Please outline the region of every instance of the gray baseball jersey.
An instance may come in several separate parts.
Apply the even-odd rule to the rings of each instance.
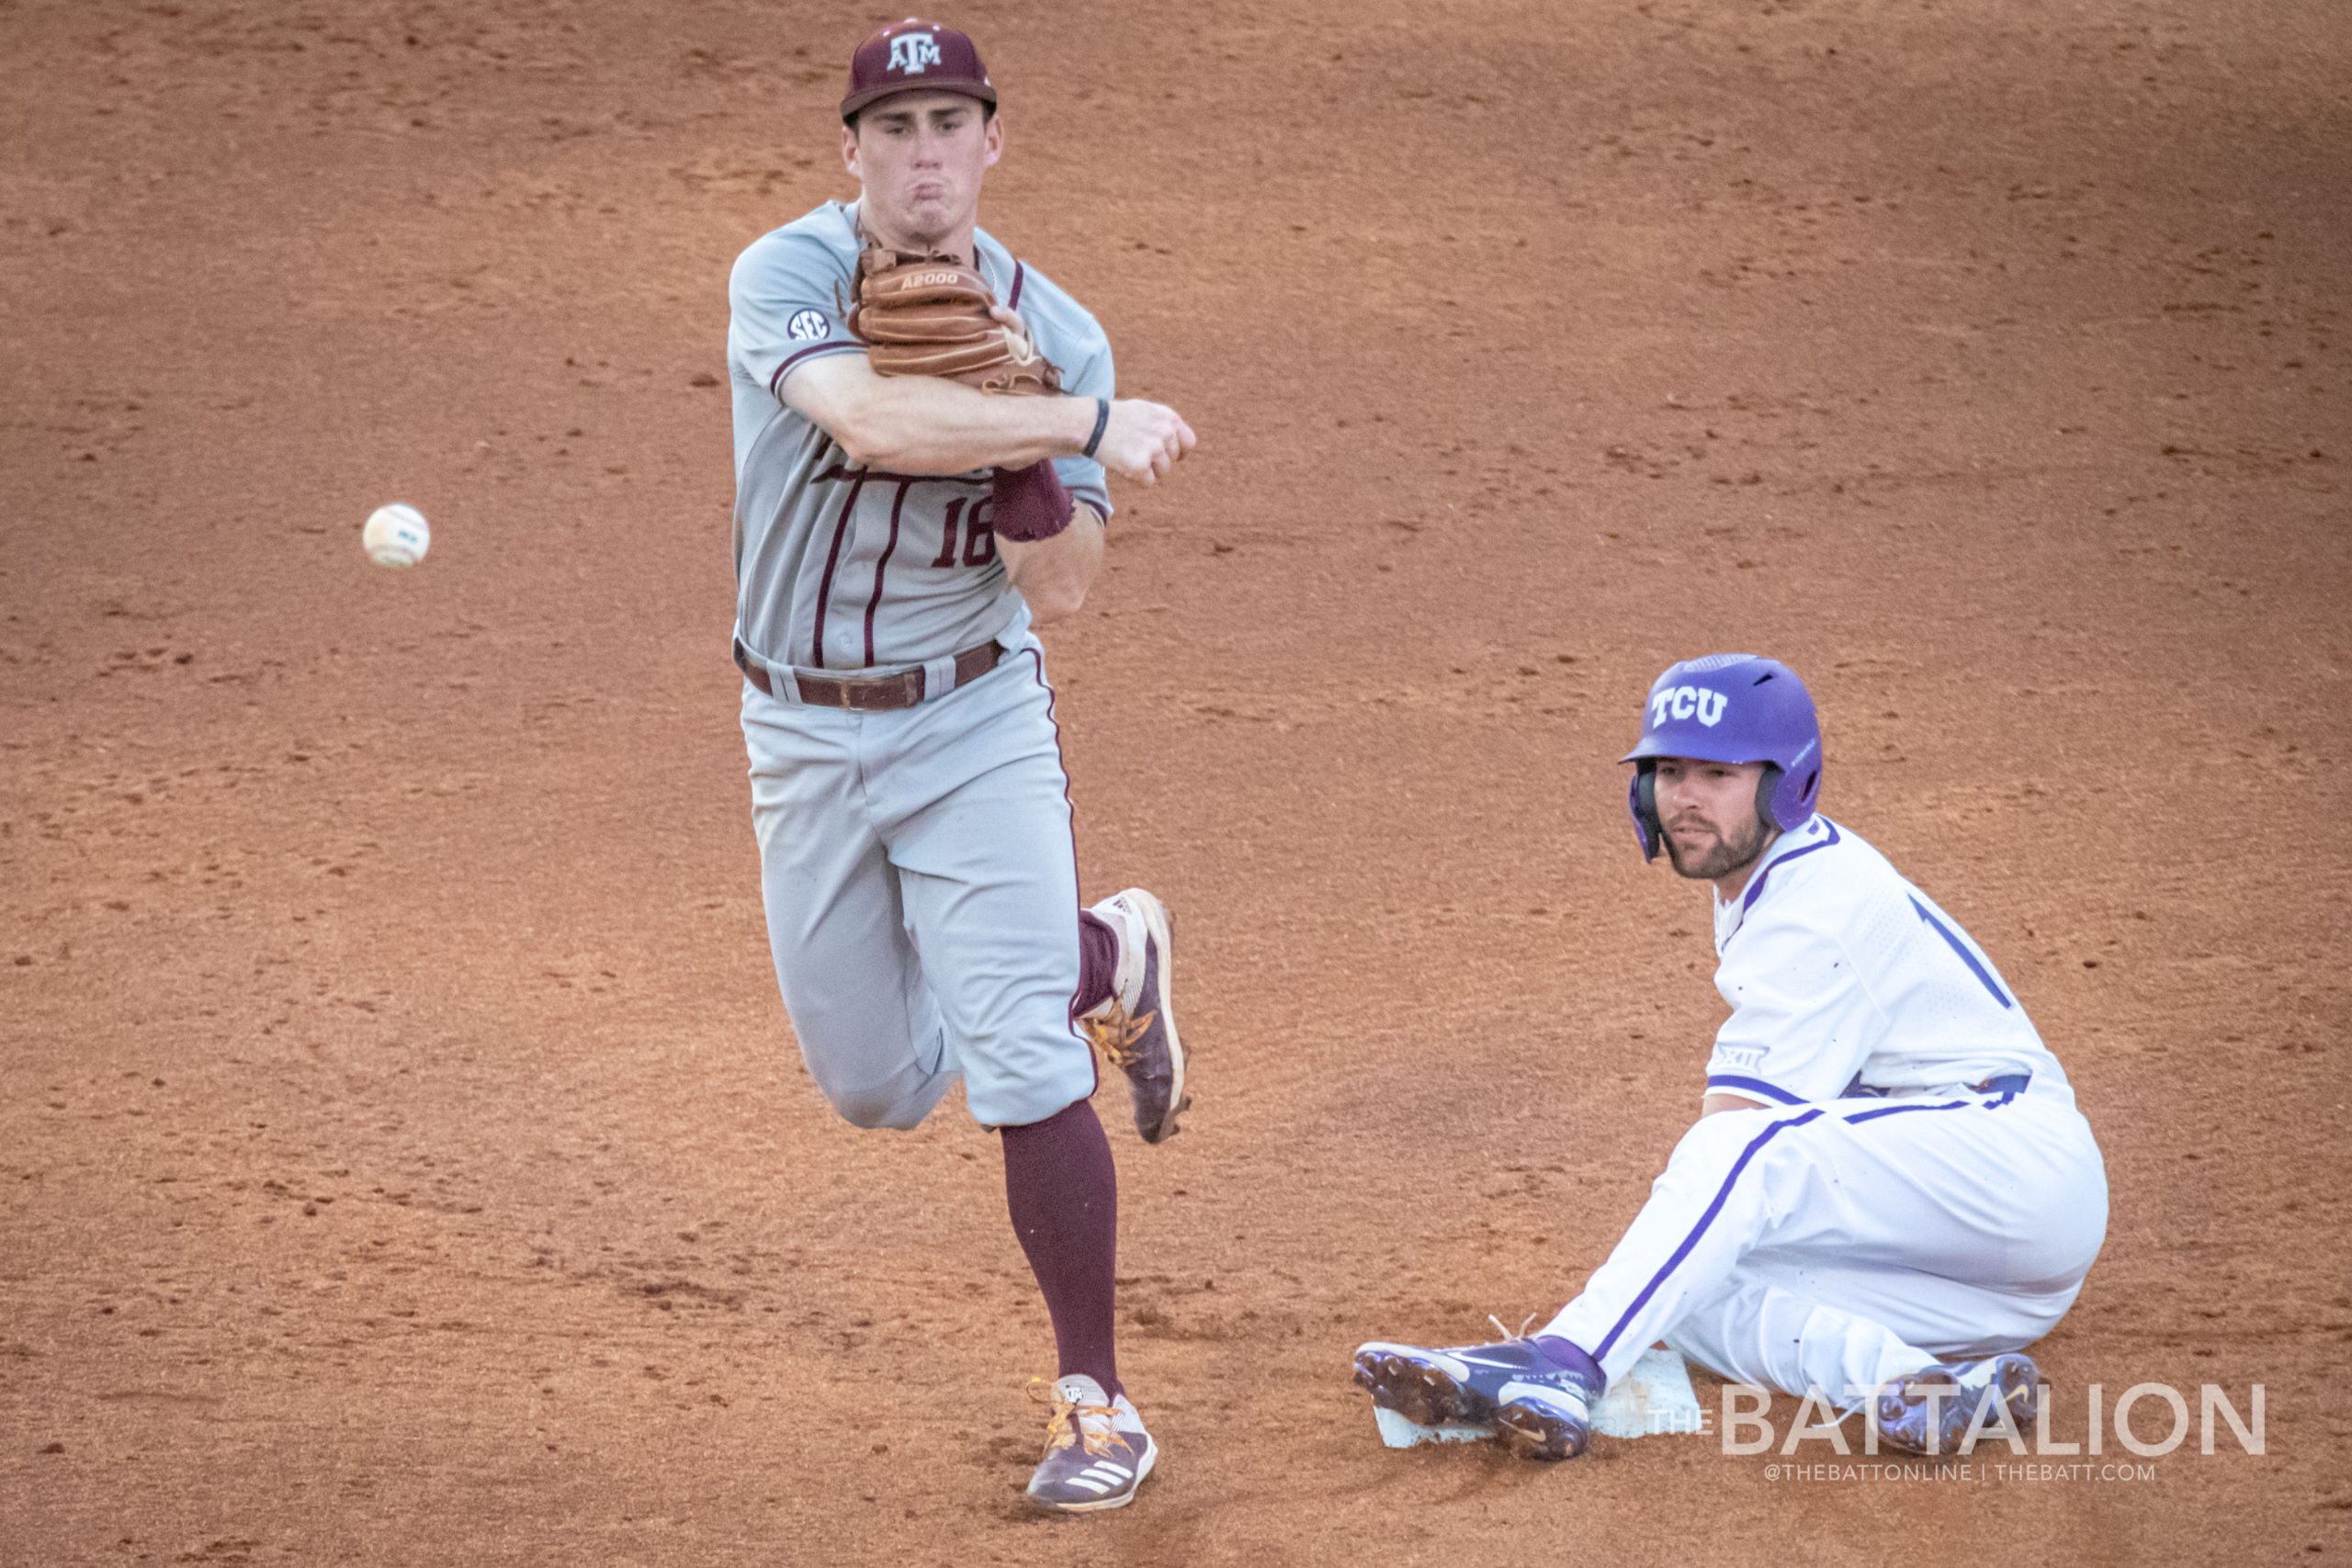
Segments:
[[[824,355],[865,350],[845,325],[861,241],[854,203],[830,202],[750,244],[731,271],[729,346],[738,491],[734,523],[739,641],[775,669],[836,671],[926,664],[992,638],[1018,637],[1028,613],[1000,562],[989,525],[990,473],[932,476],[871,470],[854,464],[827,433],[783,402],[785,380],[799,366]],[[978,265],[1001,301],[1018,312],[1073,396],[1113,397],[1114,367],[1107,339],[1089,311],[982,231],[975,233]],[[1108,518],[1111,511],[1101,464],[1070,457],[1055,464],[1072,497]]]

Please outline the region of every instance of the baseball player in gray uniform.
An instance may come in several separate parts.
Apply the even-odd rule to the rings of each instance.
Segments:
[[[767,923],[780,990],[810,1074],[839,1114],[861,1128],[913,1128],[960,1077],[972,1116],[1001,1134],[1010,1214],[1049,1309],[1060,1357],[1046,1453],[1027,1489],[1041,1508],[1091,1512],[1129,1503],[1159,1453],[1117,1374],[1113,1324],[1117,1184],[1107,1138],[1091,1106],[1098,1054],[1124,1070],[1145,1141],[1166,1139],[1186,1104],[1186,1057],[1170,1006],[1170,927],[1159,899],[1135,888],[1080,909],[1069,788],[1037,626],[1077,611],[1102,563],[1107,471],[1150,484],[1193,446],[1193,433],[1172,408],[1114,396],[1112,351],[1091,314],[975,223],[983,178],[1004,145],[995,91],[969,37],[912,18],[878,30],[855,50],[842,109],[842,159],[862,189],[854,203],[830,201],[750,244],[732,268],[729,344],[738,488],[733,542],[739,596],[734,638]],[[998,397],[940,377],[876,375],[849,321],[863,248],[956,258],[984,276],[1005,320],[1060,370],[1060,395]]]

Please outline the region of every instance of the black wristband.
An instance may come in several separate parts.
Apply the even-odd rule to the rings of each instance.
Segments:
[[[1097,412],[1091,433],[1080,455],[1087,459],[1094,459],[1101,439],[1105,432],[1110,412],[1110,402],[1108,399],[1097,398]]]

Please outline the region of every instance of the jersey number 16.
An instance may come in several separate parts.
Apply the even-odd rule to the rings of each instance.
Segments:
[[[983,567],[995,560],[997,553],[991,524],[988,516],[989,497],[969,501],[967,513],[967,501],[960,498],[949,503],[945,511],[943,541],[938,556],[931,564],[935,568],[952,568],[958,564],[959,524],[962,527],[961,564],[969,567]]]

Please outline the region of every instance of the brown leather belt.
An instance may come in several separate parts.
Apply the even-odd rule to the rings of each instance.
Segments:
[[[795,680],[802,704],[865,712],[899,710],[918,705],[926,696],[925,671],[920,667],[877,677],[831,677],[796,671]],[[959,651],[955,657],[953,688],[969,683],[996,666],[1004,652],[1001,644],[991,641]],[[768,672],[752,660],[739,640],[733,646],[733,658],[746,679],[763,694],[775,696]]]

